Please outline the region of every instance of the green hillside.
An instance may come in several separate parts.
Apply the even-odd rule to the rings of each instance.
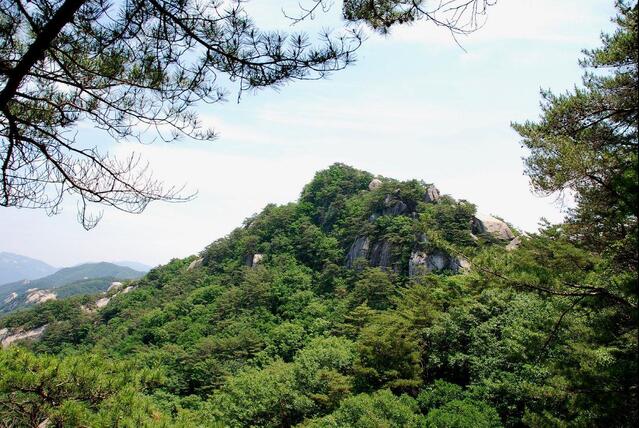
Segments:
[[[58,298],[64,298],[72,296],[78,296],[89,295],[107,291],[113,282],[124,280],[122,278],[110,277],[106,277],[104,278],[99,278],[76,281],[59,287],[54,290]]]
[[[599,257],[568,242],[561,227],[547,227],[537,235],[522,236],[499,220],[478,215],[472,203],[440,195],[435,186],[415,180],[401,182],[338,164],[316,174],[297,202],[282,206],[269,205],[227,236],[206,247],[199,256],[169,262],[134,282],[134,291],[114,295],[103,309],[91,311],[89,297],[46,302],[34,310],[19,312],[0,321],[0,329],[30,329],[47,325],[42,337],[0,353],[0,369],[12,375],[1,391],[32,391],[42,387],[59,401],[52,403],[36,393],[0,394],[0,403],[18,399],[35,403],[33,408],[62,425],[76,421],[91,426],[142,426],[391,427],[585,426],[628,426],[636,415],[627,408],[628,397],[636,397],[632,373],[636,373],[636,322],[629,307],[593,292],[574,300],[564,290],[564,281],[593,284],[610,274]],[[0,406],[0,415],[19,424],[22,417],[8,406]],[[63,386],[71,378],[76,386]]]

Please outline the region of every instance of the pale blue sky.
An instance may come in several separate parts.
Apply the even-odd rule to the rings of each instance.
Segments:
[[[539,117],[539,88],[563,91],[578,83],[582,72],[577,63],[582,48],[598,46],[600,31],[612,29],[613,2],[604,0],[501,0],[489,10],[484,28],[460,40],[465,50],[460,49],[448,34],[425,23],[398,29],[386,38],[372,34],[358,53],[358,63],[324,81],[294,82],[276,91],[270,89],[243,96],[241,104],[234,101],[198,108],[203,120],[217,129],[221,138],[211,143],[188,142],[143,146],[125,143],[113,144],[89,131],[81,133],[93,143],[98,139],[113,152],[124,154],[134,149],[150,161],[155,175],[177,185],[184,183],[200,192],[197,199],[187,204],[154,204],[139,216],[107,211],[97,228],[86,233],[76,221],[75,203],[69,199],[61,215],[50,217],[39,211],[0,208],[1,239],[0,250],[24,254],[58,266],[101,260],[133,260],[155,264],[196,253],[269,203],[293,202],[316,171],[338,161],[375,173],[401,179],[416,178],[435,183],[442,192],[477,203],[480,212],[497,214],[523,230],[534,231],[541,216],[557,222],[563,217],[554,197],[544,198],[531,194],[522,166],[523,151],[509,123]],[[280,9],[271,1],[248,4],[259,24],[281,28]]]

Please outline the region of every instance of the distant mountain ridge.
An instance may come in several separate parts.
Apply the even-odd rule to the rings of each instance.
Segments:
[[[56,288],[76,281],[99,278],[110,277],[114,277],[120,279],[134,279],[140,277],[143,273],[125,266],[122,266],[107,262],[100,262],[96,263],[87,263],[76,266],[61,269],[51,275],[35,280],[29,282],[30,288]],[[1,291],[4,286],[0,286]]]
[[[31,280],[43,277],[54,273],[58,268],[52,266],[40,260],[8,252],[0,252],[0,284],[4,284],[21,280]]]
[[[134,270],[141,272],[147,272],[149,271],[154,267],[146,264],[134,261],[130,261],[124,260],[126,261],[116,261],[111,263],[121,266],[128,267]]]
[[[0,285],[0,313],[6,313],[18,308],[62,297],[66,297],[74,295],[91,294],[106,290],[113,281],[136,279],[144,275],[144,272],[137,271],[128,267],[105,262],[89,263],[61,269],[54,273],[39,279],[16,281],[11,283]]]

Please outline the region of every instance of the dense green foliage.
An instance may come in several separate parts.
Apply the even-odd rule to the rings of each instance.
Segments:
[[[590,69],[584,75],[582,88],[559,95],[543,91],[543,114],[540,121],[513,125],[523,138],[522,145],[531,151],[526,160],[527,171],[535,188],[541,192],[572,191],[578,203],[568,219],[566,231],[572,241],[603,255],[608,262],[612,280],[606,285],[622,298],[637,298],[637,285],[623,280],[616,284],[619,274],[630,269],[636,271],[638,256],[637,227],[639,184],[639,144],[637,128],[639,119],[639,52],[637,6],[619,2],[620,15],[614,20],[618,26],[617,32],[602,37],[603,47],[586,51],[582,66]]]
[[[195,259],[174,260],[137,281],[135,291],[115,295],[106,307],[94,313],[82,309],[88,298],[43,303],[37,310],[21,312],[0,321],[0,328],[48,326],[40,340],[24,343],[31,351],[6,350],[0,363],[0,412],[18,423],[30,423],[13,408],[14,392],[22,382],[37,382],[17,364],[33,364],[35,374],[56,385],[60,383],[56,376],[77,376],[81,385],[58,393],[61,397],[49,403],[36,391],[25,397],[36,419],[47,417],[63,425],[105,426],[116,417],[126,426],[294,426],[327,427],[426,426],[441,427],[541,425],[628,425],[634,415],[629,402],[635,395],[636,325],[614,306],[591,296],[598,311],[575,299],[512,286],[521,283],[551,288],[564,279],[591,281],[607,273],[600,257],[566,241],[561,228],[552,227],[525,240],[518,250],[507,252],[502,244],[458,237],[471,234],[469,204],[446,197],[428,205],[414,197],[422,183],[385,180],[384,187],[371,191],[344,178],[364,174],[342,165],[334,165],[306,188],[300,203],[268,207],[228,237],[211,244],[202,254],[203,266],[187,269]],[[476,269],[457,275],[447,272],[408,276],[403,267],[406,251],[437,245],[440,250],[465,252]],[[361,258],[353,269],[344,267],[349,239],[365,231],[399,244],[390,267],[384,270]],[[407,205],[414,199],[414,214],[374,216],[379,201],[398,188]],[[93,382],[114,382],[118,393],[106,391],[96,401],[93,390],[81,387],[84,377]],[[329,226],[318,213],[325,212],[340,198],[344,201]],[[603,335],[613,325],[624,326],[618,333]],[[47,370],[58,365],[69,368],[53,375]],[[324,196],[308,202],[311,189]],[[259,252],[264,258],[252,266],[252,255]]]
[[[637,334],[636,259],[620,258],[627,241],[601,240],[598,246],[576,238],[581,212],[600,207],[584,195],[566,225],[546,226],[537,235],[521,236],[518,249],[506,248],[506,242],[472,233],[474,205],[445,196],[434,202],[423,197],[429,185],[416,181],[401,182],[386,178],[369,189],[371,175],[338,163],[318,173],[295,204],[269,206],[226,237],[213,243],[197,257],[171,261],[136,281],[133,292],[114,294],[108,305],[98,311],[86,310],[88,297],[45,303],[36,310],[19,312],[0,321],[0,329],[47,327],[40,338],[0,352],[0,420],[19,426],[35,426],[47,417],[53,426],[408,427],[632,426],[637,417]],[[408,272],[415,254],[435,254],[449,260],[464,256],[472,265],[470,270],[443,269]],[[636,22],[636,9],[621,8],[621,33],[604,40],[604,48],[592,58],[606,58],[613,40],[628,37],[625,22]],[[636,224],[636,214],[622,210],[625,215],[598,213],[605,224]],[[346,263],[361,237],[369,237],[371,253]],[[580,196],[589,191],[574,187]],[[555,162],[567,162],[558,154]]]
[[[106,291],[113,282],[116,282],[120,278],[110,277],[99,278],[76,281],[57,288],[56,291],[56,295],[61,298],[72,296],[78,296],[97,293]]]

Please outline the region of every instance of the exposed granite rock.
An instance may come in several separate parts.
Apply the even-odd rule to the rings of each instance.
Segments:
[[[451,261],[451,270],[456,273],[465,272],[466,272],[470,271],[471,267],[471,266],[470,262],[466,259],[462,257],[453,257]]]
[[[426,261],[426,268],[428,272],[436,271],[442,271],[449,267],[451,263],[451,257],[443,251],[439,250],[434,250],[428,254]]]
[[[401,200],[397,198],[392,195],[387,195],[384,201],[384,208],[381,215],[399,215],[404,214],[408,210],[408,206]]]
[[[370,241],[368,237],[363,236],[359,236],[352,244],[347,255],[346,262],[346,266],[350,268],[352,267],[356,259],[361,258],[368,259],[369,252],[370,248]]]
[[[6,348],[14,342],[19,340],[30,339],[36,339],[42,336],[48,325],[46,324],[38,328],[26,331],[17,330],[11,331],[6,328],[0,329],[0,343],[2,348]]]
[[[452,256],[441,250],[436,249],[428,253],[423,251],[413,251],[409,260],[409,276],[414,276],[431,272],[438,272],[446,270],[449,270],[455,273],[466,271],[470,268],[470,264],[466,259]]]
[[[7,296],[4,300],[3,302],[6,304],[10,303],[11,302],[16,299],[18,295],[16,292],[13,292]]]
[[[472,225],[472,232],[475,234],[488,234],[496,239],[506,241],[510,241],[515,237],[514,235],[506,223],[491,216],[483,215],[478,215],[473,218]]]
[[[113,296],[111,297],[103,297],[97,300],[92,304],[87,305],[83,305],[81,306],[81,310],[86,313],[93,313],[102,308],[108,305]],[[116,295],[119,294],[118,292]]]
[[[200,267],[203,263],[203,258],[199,258],[197,259],[192,261],[187,268],[187,271],[191,271]]]
[[[433,185],[429,185],[431,186],[428,186],[424,195],[424,202],[429,203],[436,203],[441,197],[439,190]]]
[[[110,299],[109,297],[104,297],[99,299],[95,302],[95,306],[96,308],[100,308],[104,307],[109,303]]]
[[[123,285],[121,282],[113,282],[107,291],[103,295],[112,291],[116,291],[110,296],[105,296],[100,298],[93,303],[86,306],[81,306],[82,310],[87,313],[92,313],[108,305],[112,298],[120,294],[126,294],[136,289],[138,287],[131,285],[126,287],[122,289]]]
[[[505,247],[507,251],[511,251],[517,249],[521,245],[522,241],[520,237],[518,236],[511,240],[507,246]]]
[[[263,261],[264,257],[264,255],[262,254],[254,254],[252,262],[252,266],[255,266]]]
[[[413,251],[409,260],[409,276],[415,276],[421,273],[425,273],[426,269],[425,269],[427,257],[428,257],[426,253],[421,251]]]
[[[244,260],[244,264],[249,267],[254,267],[258,264],[262,262],[264,256],[263,254],[255,253],[256,254],[251,254],[246,256]]]
[[[385,269],[391,266],[391,244],[387,241],[381,241],[377,242],[373,245],[370,257],[370,262],[371,266],[377,266]]]
[[[56,300],[57,297],[55,293],[54,293],[49,290],[35,290],[29,292],[26,298],[26,303],[39,304],[51,300]]]
[[[392,255],[391,250],[392,248],[390,243],[384,240],[371,243],[370,239],[365,236],[359,236],[352,244],[346,258],[346,267],[350,268],[354,267],[356,260],[360,258],[368,260],[370,266],[379,267],[383,269],[391,267]]]
[[[124,283],[120,282],[115,281],[114,283],[113,281],[107,290],[107,293],[122,288],[123,284]]]
[[[375,178],[369,183],[368,187],[370,191],[373,191],[381,187],[382,185],[382,181],[376,178]]]
[[[264,258],[264,254],[261,254],[257,253],[255,254],[249,254],[248,256],[244,257],[244,264],[249,267],[254,267],[261,263]]]

